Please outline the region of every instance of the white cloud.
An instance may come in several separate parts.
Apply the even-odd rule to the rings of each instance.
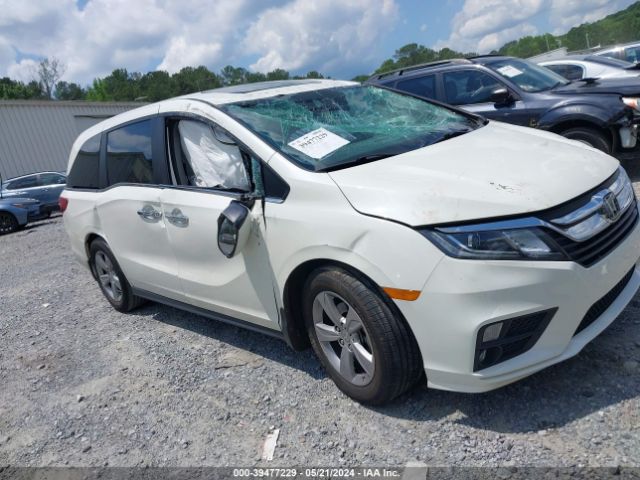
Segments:
[[[378,40],[395,25],[397,18],[397,7],[393,0],[325,0],[318,2],[307,0],[296,0],[285,5],[267,10],[251,25],[244,43],[249,53],[260,54],[259,59],[250,67],[259,71],[268,71],[278,67],[291,70],[313,68],[322,71],[332,71],[340,62],[362,64],[371,58]]]
[[[553,29],[553,33],[557,35],[565,33],[571,28],[586,22],[592,22],[600,19],[610,14],[623,9],[637,0],[551,0],[551,6],[549,18],[550,23]]]
[[[447,46],[453,49],[468,52],[484,53],[499,47],[504,43],[524,35],[536,34],[536,28],[526,21],[541,12],[548,0],[466,0],[461,10],[454,17],[452,21],[452,30],[448,39],[439,41],[435,47],[439,49]]]
[[[65,79],[85,84],[118,68],[144,72],[156,68],[174,72],[185,66],[205,65],[214,70],[228,64],[240,65],[253,57],[257,69],[318,69],[324,72],[370,59],[381,36],[391,28],[397,18],[397,8],[393,0],[235,0],[112,0],[89,0],[81,11],[74,0],[32,0],[26,1],[0,0],[0,75],[26,76],[34,58],[56,57],[66,65]]]
[[[466,0],[461,10],[455,14],[451,24],[451,33],[448,39],[438,41],[434,47],[439,49],[447,46],[453,49],[468,52],[486,53],[501,46],[505,43],[527,35],[542,34],[533,24],[534,19],[546,21],[550,26],[551,32],[557,35],[565,33],[571,28],[586,22],[593,22],[632,4],[636,0]]]

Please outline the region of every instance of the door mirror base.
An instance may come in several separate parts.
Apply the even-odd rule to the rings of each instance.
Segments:
[[[508,105],[513,103],[514,99],[508,89],[504,88],[499,88],[494,90],[491,94],[490,101],[498,105]]]

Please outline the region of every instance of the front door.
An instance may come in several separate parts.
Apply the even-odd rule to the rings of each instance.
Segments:
[[[264,240],[264,223],[260,201],[256,201],[251,208],[251,235],[243,249],[231,258],[225,257],[217,246],[218,219],[223,210],[244,191],[248,193],[252,189],[247,167],[249,157],[227,137],[221,139],[219,130],[208,122],[190,119],[168,120],[169,144],[176,187],[164,189],[161,193],[162,211],[170,242],[174,253],[187,302],[193,305],[270,328],[278,328],[278,314],[275,300],[273,275]]]

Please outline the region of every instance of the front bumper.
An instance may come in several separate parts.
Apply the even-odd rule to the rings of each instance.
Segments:
[[[411,326],[420,348],[429,386],[433,388],[465,392],[484,392],[506,385],[575,355],[588,343],[605,329],[623,310],[640,286],[640,270],[636,269],[623,290],[604,312],[585,329],[576,334],[576,329],[592,305],[611,291],[636,264],[640,255],[640,221],[628,236],[606,257],[588,269],[573,262],[544,262],[460,260],[448,257],[443,258],[428,280],[418,300],[411,302],[397,302],[400,309]],[[531,349],[513,358],[476,372],[473,371],[477,334],[482,326],[501,320],[550,309],[558,309],[545,331]]]

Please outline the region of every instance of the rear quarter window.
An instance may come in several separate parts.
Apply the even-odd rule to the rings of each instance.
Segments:
[[[86,141],[81,147],[72,166],[67,179],[67,187],[74,188],[99,189],[99,184],[100,145],[101,138],[101,134],[97,134]]]

